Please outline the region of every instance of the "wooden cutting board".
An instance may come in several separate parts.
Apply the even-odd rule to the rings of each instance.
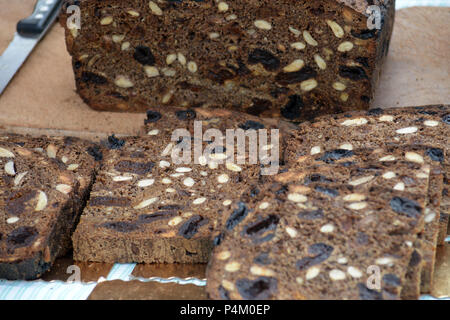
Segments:
[[[91,138],[103,137],[112,133],[128,135],[136,133],[146,115],[140,114],[132,114],[102,113],[91,110],[76,94],[70,58],[66,51],[63,30],[59,25],[55,25],[47,36],[38,46],[4,93],[0,98],[0,131],[37,134],[71,135]],[[404,9],[397,12],[396,22],[390,51],[375,99],[374,106],[381,107],[401,107],[415,105],[450,103],[450,31],[447,24],[450,19],[450,8],[439,8],[423,7]],[[35,0],[0,0],[0,54],[6,48],[12,39],[17,21],[32,12]],[[96,288],[91,297],[103,299],[112,298],[111,292],[120,292],[116,299],[125,297],[134,299],[147,298],[149,290],[145,284],[125,283],[107,283]],[[438,250],[438,258],[434,294],[438,296],[450,295],[450,243]],[[96,266],[95,272],[91,270],[92,264],[88,264],[92,280],[97,280],[98,276],[107,274],[112,266]],[[175,288],[171,287],[157,291],[154,287],[150,291],[159,293],[152,294],[152,298],[170,297],[164,294],[165,290],[172,292]],[[67,276],[64,269],[59,277],[56,269],[45,280],[63,279]],[[202,292],[193,293],[189,291],[188,296],[192,299],[205,297]],[[144,276],[156,274],[154,270],[147,270],[142,266]],[[177,271],[172,275],[185,274],[183,269]]]
[[[56,25],[38,46],[29,59],[0,98],[0,127],[14,132],[43,132],[36,129],[48,129],[55,134],[68,134],[80,136],[94,136],[114,133],[119,134],[134,134],[145,117],[143,114],[121,114],[105,112],[101,113],[90,109],[75,92],[75,87],[70,58],[66,51],[62,26]],[[450,103],[450,31],[448,27],[450,19],[450,8],[415,7],[398,11],[390,52],[375,100],[375,107],[395,107],[444,103]],[[0,53],[4,50],[12,39],[17,21],[32,11],[35,0],[0,0]]]

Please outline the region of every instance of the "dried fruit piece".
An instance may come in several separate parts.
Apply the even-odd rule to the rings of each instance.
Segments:
[[[154,56],[150,48],[145,46],[137,46],[135,49],[134,56],[133,54],[134,59],[140,63],[140,64],[145,65],[154,66],[156,61]]]
[[[238,204],[238,208],[234,210],[226,222],[225,226],[227,230],[231,230],[241,222],[248,215],[249,211],[245,204],[246,203],[240,202]]]
[[[297,261],[296,268],[301,271],[308,269],[313,266],[321,263],[329,258],[334,249],[332,246],[322,243],[312,244],[308,249],[308,253],[313,256],[303,258]]]
[[[197,234],[200,227],[208,223],[209,220],[199,215],[196,215],[192,217],[186,222],[181,226],[178,233],[182,236],[187,239],[191,239],[193,237]]]
[[[6,239],[7,244],[9,249],[13,250],[17,248],[25,247],[31,244],[37,237],[38,236],[38,232],[36,228],[32,227],[24,226],[22,226],[18,228],[9,233]]]
[[[90,83],[99,85],[103,85],[108,83],[108,81],[104,76],[91,72],[87,71],[83,71],[81,75],[81,79],[80,80],[85,83]]]
[[[353,30],[351,33],[353,37],[358,38],[363,40],[367,40],[376,37],[378,34],[378,30],[374,28],[375,29],[368,29],[357,32]]]
[[[321,161],[328,163],[332,163],[337,160],[339,160],[345,158],[351,157],[354,155],[353,151],[349,150],[341,149],[338,149],[330,151],[324,153],[324,155],[323,155],[316,160]]]
[[[322,209],[316,209],[318,210],[303,211],[298,214],[299,219],[310,220],[320,219],[324,218],[324,214]]]
[[[161,211],[155,212],[151,214],[145,214],[139,215],[138,220],[139,223],[147,224],[160,220],[169,219],[174,217],[177,215],[176,211],[171,211],[167,210],[165,211]]]
[[[335,197],[339,196],[339,192],[337,190],[320,186],[316,186],[315,189],[315,190],[331,197]]]
[[[312,68],[308,66],[307,66],[296,72],[281,73],[277,74],[276,79],[275,77],[276,82],[277,82],[282,85],[288,85],[293,84],[300,83],[307,80],[315,78],[317,76],[317,72]]]
[[[87,153],[92,156],[95,160],[96,161],[102,161],[103,159],[103,154],[99,146],[95,146],[87,148]]]
[[[6,200],[5,211],[10,214],[16,216],[17,216],[24,212],[26,205],[28,202],[36,197],[36,191],[34,190],[19,190],[21,191],[16,191],[12,192],[8,198]]]
[[[438,161],[442,163],[444,160],[444,153],[442,149],[438,148],[430,148],[426,150],[426,155],[430,157],[433,161]]]
[[[255,280],[243,279],[238,279],[236,282],[236,286],[240,295],[245,299],[250,300],[260,300],[269,299],[276,293],[277,289],[277,279],[270,277],[259,277]]]
[[[277,228],[279,221],[279,217],[275,215],[270,215],[266,217],[258,217],[257,221],[253,222],[249,224],[244,227],[242,233],[244,236],[248,236],[252,238],[255,243],[259,243],[269,241],[274,235],[273,233],[265,235],[264,234],[269,231],[273,231]]]
[[[113,135],[108,137],[108,145],[109,149],[120,149],[125,145],[125,141],[123,140],[121,140],[115,137],[114,133]]]
[[[195,111],[191,109],[186,109],[188,110],[181,110],[176,112],[176,115],[179,120],[192,120],[196,118],[196,116],[197,116]]]
[[[253,260],[254,263],[262,265],[266,265],[270,264],[272,260],[270,259],[269,254],[270,253],[264,252],[260,254]]]
[[[391,208],[396,212],[407,216],[411,218],[416,218],[422,214],[423,209],[419,204],[412,200],[406,198],[400,197],[395,197],[391,199],[390,204]]]
[[[289,101],[281,110],[281,115],[285,118],[292,120],[299,119],[302,115],[302,110],[304,106],[304,103],[302,98],[298,95],[293,95],[289,96]]]
[[[387,285],[393,287],[399,287],[401,284],[401,280],[394,274],[385,274],[384,276],[383,274],[382,281]]]
[[[371,289],[367,288],[367,286],[366,285],[362,283],[358,283],[357,286],[359,292],[359,296],[361,300],[383,300],[382,294],[378,291]]]
[[[340,66],[339,69],[339,75],[344,78],[351,79],[349,80],[357,81],[361,80],[368,79],[368,77],[364,69],[360,67],[355,66],[351,67],[347,66]]]
[[[238,127],[246,131],[249,130],[258,130],[263,129],[265,128],[264,124],[261,123],[253,120],[249,120],[244,123],[239,124]]]
[[[145,124],[152,123],[154,123],[160,120],[162,117],[161,113],[156,111],[150,110],[149,109],[146,113],[147,115],[147,119],[145,120]]]
[[[271,71],[276,71],[280,66],[280,61],[275,55],[268,51],[263,49],[254,49],[249,55],[248,60],[249,64],[256,64],[261,63],[266,70]]]

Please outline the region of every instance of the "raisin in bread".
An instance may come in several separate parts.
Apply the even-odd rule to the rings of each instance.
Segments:
[[[126,2],[118,0],[97,1],[85,0],[80,1],[68,0],[65,7],[76,3],[81,9],[83,25],[81,29],[69,29],[66,23],[68,16],[64,9],[61,21],[66,29],[66,44],[73,61],[77,90],[86,103],[96,110],[143,112],[149,108],[161,108],[165,106],[212,107],[218,106],[267,117],[282,117],[291,121],[313,118],[318,115],[368,108],[378,81],[382,64],[387,54],[394,21],[395,0],[345,0],[295,1],[282,0],[275,3],[256,1],[151,1],[135,0]]]
[[[16,143],[0,141],[0,165],[2,169],[0,177],[0,278],[13,280],[20,279],[34,279],[40,276],[50,268],[56,257],[63,255],[71,248],[70,235],[79,214],[80,200],[77,196],[80,184],[73,172],[66,169],[64,164],[31,149],[25,148]],[[23,136],[22,141],[26,144],[27,138]]]
[[[252,190],[246,193],[241,202],[228,210],[228,216],[233,217],[236,211],[245,210],[246,214],[233,224],[222,237],[221,241],[214,251],[207,270],[207,291],[212,299],[398,299],[401,295],[402,288],[414,249],[413,244],[417,237],[416,228],[423,213],[426,197],[423,193],[412,193],[386,188],[382,185],[362,185],[357,187],[345,183],[354,179],[352,173],[344,179],[312,171],[313,176],[324,178],[312,183],[309,178],[297,179],[297,170],[286,172],[274,177],[274,182],[262,188],[257,194]],[[366,270],[379,267],[381,289],[367,288],[369,275]],[[404,167],[402,172],[415,177],[424,171]],[[335,164],[331,173],[341,171]],[[427,180],[424,176],[422,184],[426,190]],[[356,170],[350,171],[356,174],[358,165],[354,165]]]

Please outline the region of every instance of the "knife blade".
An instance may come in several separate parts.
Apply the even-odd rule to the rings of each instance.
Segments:
[[[17,24],[17,30],[12,41],[4,52],[0,57],[0,95],[2,94],[7,86],[26,60],[35,47],[44,36],[58,16],[62,4],[62,0],[38,0],[32,13],[29,17],[22,20]]]

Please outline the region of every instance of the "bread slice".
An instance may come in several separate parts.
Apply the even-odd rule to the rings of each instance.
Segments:
[[[0,141],[0,217],[0,278],[13,280],[22,279],[34,279],[40,276],[50,268],[56,257],[64,254],[71,248],[70,237],[74,222],[79,214],[77,194],[80,185],[73,173],[67,170],[57,161],[32,150],[22,147],[17,144]]]
[[[164,110],[166,106],[209,107],[221,107],[267,117],[280,117],[292,121],[298,121],[319,115],[368,108],[378,81],[382,64],[387,54],[394,21],[395,5],[394,0],[335,0],[299,1],[281,0],[274,3],[255,1],[162,1],[132,0],[81,1],[67,0],[65,6],[78,5],[82,13],[82,29],[77,29],[67,25],[68,14],[64,10],[61,21],[66,30],[67,49],[72,57],[77,90],[86,103],[96,110],[112,111],[143,112],[149,108]]]
[[[356,111],[330,117],[321,117],[312,123],[306,122],[300,125],[299,130],[294,132],[292,137],[288,138],[286,144],[285,159],[287,163],[294,161],[297,157],[323,150],[331,150],[339,148],[376,148],[381,145],[394,145],[403,144],[428,146],[430,156],[443,164],[444,181],[448,181],[450,174],[450,159],[443,155],[449,153],[448,135],[450,134],[450,105],[435,105],[434,106],[414,107],[387,109],[373,109],[367,112],[363,111]],[[448,223],[449,209],[450,198],[445,188],[442,198],[443,205],[441,209],[442,214],[440,234],[438,244],[443,244]]]
[[[53,161],[58,163],[61,167],[69,171],[73,172],[80,186],[77,195],[78,201],[76,203],[81,205],[86,202],[95,177],[96,171],[99,167],[103,158],[102,147],[98,144],[85,140],[74,137],[66,136],[26,136],[8,133],[0,136],[0,140],[18,145],[40,153]],[[81,206],[78,210],[82,210]]]
[[[207,137],[207,129],[215,129],[225,138],[225,129],[242,129],[242,133],[257,134],[259,129],[269,129],[277,127],[250,116],[238,115],[225,110],[219,115],[218,111],[196,111],[192,109],[184,109],[173,112],[160,113],[152,110],[148,112],[148,121],[143,129],[147,136],[119,139],[104,155],[104,162],[92,190],[91,197],[73,237],[75,259],[106,262],[130,262],[203,263],[208,261],[213,243],[213,231],[217,228],[220,215],[243,191],[244,187],[258,182],[264,168],[264,162],[259,157],[255,163],[250,162],[249,142],[245,152],[240,155],[234,143],[217,146],[216,142],[224,140],[216,135]],[[274,152],[277,147],[270,134],[263,150]],[[179,162],[173,156],[181,153],[191,147],[191,154]],[[184,129],[183,135],[174,138],[171,132],[176,128]],[[196,124],[203,125],[203,134],[199,137],[195,135]],[[273,163],[266,162],[267,166],[278,165],[278,156]],[[201,147],[201,153],[195,154],[195,145]],[[212,152],[206,156],[207,149]]]
[[[440,227],[438,217],[441,200],[442,180],[443,179],[442,168],[439,161],[434,161],[428,155],[429,148],[420,146],[406,147],[401,148],[395,147],[388,147],[377,149],[369,157],[362,157],[359,155],[360,151],[354,151],[339,149],[321,153],[317,155],[300,157],[294,166],[304,168],[312,164],[327,162],[346,165],[355,162],[362,165],[370,159],[377,160],[379,165],[395,166],[396,161],[406,161],[412,165],[417,165],[427,164],[430,175],[429,188],[418,190],[414,180],[407,176],[402,175],[400,182],[395,181],[394,189],[403,190],[410,190],[414,192],[427,192],[427,201],[423,223],[418,227],[417,231],[420,231],[417,249],[420,253],[423,259],[423,267],[419,270],[420,266],[415,268],[417,272],[421,272],[421,287],[420,291],[426,293],[431,291],[434,272],[437,239]],[[414,293],[409,293],[407,289],[404,297],[417,297],[419,292],[416,288],[416,284],[412,281],[409,283]],[[385,177],[389,180],[397,175],[391,172],[387,172]],[[411,271],[411,277],[419,278],[416,274]],[[366,180],[363,176],[361,181]]]
[[[289,145],[285,153],[286,161],[294,161],[298,157],[323,150],[369,148],[377,148],[381,145],[396,145],[400,144],[415,145],[427,145],[441,150],[430,150],[430,156],[445,164],[449,164],[450,160],[442,155],[444,150],[448,155],[449,149],[447,136],[450,131],[450,105],[436,105],[434,106],[397,108],[389,109],[372,109],[368,111],[355,111],[327,117],[319,117],[313,122],[303,122],[289,138]]]
[[[446,105],[438,105],[436,106],[416,107],[392,109],[374,109],[367,112],[361,112],[357,111],[331,117],[320,117],[313,123],[303,123],[293,135],[287,138],[285,157],[286,163],[295,163],[305,155],[327,150],[361,148],[367,147],[372,148],[384,147],[386,145],[396,146],[400,144],[416,145],[418,149],[425,148],[425,157],[436,162],[440,169],[435,166],[431,179],[433,185],[437,185],[436,190],[441,190],[439,179],[449,175],[449,161],[447,156],[449,151],[447,137],[449,133],[449,123],[450,107]],[[435,252],[435,246],[442,243],[442,236],[446,231],[448,208],[444,205],[449,201],[444,189],[442,197],[435,194],[435,191],[431,190],[430,199],[440,202],[442,198],[442,205],[435,215],[433,220],[427,224],[422,238],[431,245],[426,246],[428,252]],[[427,255],[428,267],[424,269],[422,288],[422,292],[430,292],[434,263],[433,255]],[[438,232],[441,236],[437,240]],[[441,219],[439,211],[443,214]]]
[[[212,299],[400,299],[409,265],[415,251],[414,244],[423,215],[427,199],[428,176],[426,168],[402,162],[389,163],[369,162],[364,160],[362,165],[356,161],[333,163],[298,169],[292,168],[276,176],[255,194],[253,189],[243,196],[240,203],[229,209],[226,216],[233,217],[235,211],[244,211],[248,214],[221,236],[221,242],[214,250],[207,272],[207,292]],[[369,267],[380,271],[380,291],[367,287],[370,275]],[[389,183],[400,184],[405,176],[416,181],[416,189],[395,190]],[[355,151],[354,161],[361,155],[371,155],[372,151]]]
[[[91,142],[71,137],[35,137],[12,134],[2,134],[0,138],[0,144],[3,148],[3,155],[0,159],[6,170],[7,162],[9,170],[3,173],[2,186],[2,203],[4,218],[4,224],[0,229],[4,236],[6,243],[2,249],[3,256],[0,260],[0,278],[15,279],[33,279],[38,277],[48,270],[56,257],[63,255],[72,248],[71,236],[77,223],[82,210],[89,196],[90,190],[102,157],[101,147]],[[7,239],[12,234],[11,241],[22,241],[17,245],[11,246]],[[32,212],[30,216],[26,216],[26,211]],[[55,207],[49,209],[50,204]]]

